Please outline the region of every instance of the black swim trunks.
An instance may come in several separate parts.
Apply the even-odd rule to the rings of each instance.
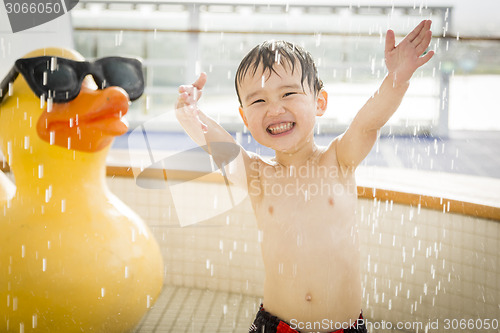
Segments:
[[[300,333],[300,331],[293,329],[291,325],[275,316],[271,314],[264,310],[262,303],[253,323],[249,329],[249,333]],[[340,329],[330,332],[333,333],[367,333],[367,331],[362,314],[361,312],[359,319],[350,327],[345,329]]]

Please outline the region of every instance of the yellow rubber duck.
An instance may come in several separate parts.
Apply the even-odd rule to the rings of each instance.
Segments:
[[[0,105],[0,146],[15,177],[15,195],[9,200],[0,201],[0,332],[126,332],[132,330],[155,301],[163,285],[164,266],[158,244],[142,219],[111,193],[106,185],[105,160],[113,138],[126,132],[128,127],[121,118],[128,110],[129,99],[127,93],[120,87],[98,88],[90,76],[86,77],[76,98],[66,103],[52,103],[41,100],[28,85],[22,74],[15,79],[9,96],[4,98]],[[47,55],[82,61],[83,57],[75,51],[57,48],[48,48],[30,52],[26,57]]]

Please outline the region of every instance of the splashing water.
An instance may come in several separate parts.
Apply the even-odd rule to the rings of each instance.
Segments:
[[[55,133],[54,131],[50,131],[49,136],[49,143],[50,145],[54,145],[55,141]]]
[[[46,189],[45,194],[45,201],[47,204],[52,196],[52,185],[48,185],[50,186]]]
[[[37,328],[37,314],[33,314],[32,319],[32,328]]]

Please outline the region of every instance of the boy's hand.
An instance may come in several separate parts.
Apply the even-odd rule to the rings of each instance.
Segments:
[[[428,62],[435,53],[430,51],[423,55],[430,43],[432,35],[430,28],[431,24],[431,20],[424,20],[395,47],[395,33],[391,30],[387,31],[385,47],[385,62],[390,75],[392,74],[394,78],[394,85],[404,84],[408,82],[416,69]]]
[[[186,119],[192,120],[199,122],[203,131],[206,132],[208,128],[207,129],[207,125],[202,122],[199,116],[199,110],[197,106],[197,103],[200,98],[202,94],[202,90],[207,80],[207,76],[206,73],[202,72],[196,81],[191,85],[183,85],[179,87],[179,96],[175,106],[177,115]]]

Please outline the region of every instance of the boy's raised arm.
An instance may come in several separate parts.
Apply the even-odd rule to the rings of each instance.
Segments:
[[[220,161],[224,161],[222,166],[217,165],[226,169],[227,163],[233,160],[234,149],[238,149],[240,154],[243,159],[236,158],[235,163],[238,163],[231,173],[225,172],[231,182],[237,184],[246,185],[247,179],[246,170],[251,170],[248,166],[250,159],[248,154],[220,124],[205,114],[197,107],[197,103],[201,96],[207,77],[205,73],[201,73],[197,80],[191,85],[183,85],[179,87],[179,95],[175,107],[176,116],[179,122],[188,135],[201,147],[207,147],[207,151],[213,156],[215,162]],[[227,152],[219,150],[215,151],[212,149],[214,145],[220,147],[219,143],[225,143],[234,144],[234,148]],[[223,146],[224,148],[229,146]]]
[[[432,35],[430,28],[431,20],[424,20],[396,46],[395,41],[395,33],[389,29],[386,36],[385,51],[385,58],[388,74],[377,91],[359,111],[347,130],[337,141],[336,147],[337,159],[342,166],[354,168],[366,157],[372,148],[377,138],[377,132],[390,118],[399,106],[409,86],[409,81],[416,69],[428,62],[435,52],[431,51],[422,55],[429,45]]]
[[[175,107],[176,116],[179,122],[186,132],[198,145],[203,146],[207,144],[207,141],[218,142],[232,142],[236,143],[233,138],[225,129],[212,119],[206,115],[197,107],[197,103],[201,96],[203,88],[207,80],[207,77],[205,73],[201,73],[197,80],[191,85],[183,85],[179,87],[179,95]]]

